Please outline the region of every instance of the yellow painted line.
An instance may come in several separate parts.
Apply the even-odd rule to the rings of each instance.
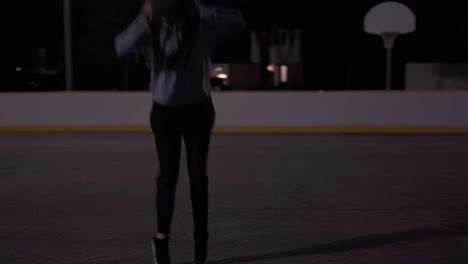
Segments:
[[[435,90],[431,89],[411,90],[341,90],[337,89],[335,90],[264,90],[245,90],[223,91],[212,91],[213,94],[266,94],[296,94],[300,93],[307,94],[313,93],[314,94],[344,94],[373,93],[389,94],[390,93],[410,94],[429,93],[468,93],[468,90],[455,90],[457,89],[449,90]]]
[[[97,94],[145,94],[149,94],[152,92],[148,91],[101,91],[97,90],[95,91],[54,91],[34,92],[1,92],[0,95],[4,94],[15,95],[51,95],[70,94],[92,94],[90,95]]]
[[[395,126],[387,127],[357,126],[316,126],[318,127],[310,126],[306,126],[304,127],[216,127],[214,132],[225,133],[410,133],[417,134],[415,133],[432,134],[442,133],[455,134],[468,134],[468,127],[393,127]]]
[[[8,127],[0,127],[0,132],[6,133],[23,132],[29,132],[33,133],[38,132],[150,132],[151,128],[148,126],[10,126]]]
[[[378,133],[391,133],[414,134],[468,134],[468,127],[403,127],[391,126],[383,127],[361,126],[298,126],[294,127],[280,126],[261,127],[231,126],[218,126],[214,128],[214,133]],[[55,132],[151,132],[150,126],[128,126],[123,125],[119,126],[10,126],[0,127],[0,132],[5,133],[18,133]]]

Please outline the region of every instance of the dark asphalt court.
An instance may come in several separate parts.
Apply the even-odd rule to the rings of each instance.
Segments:
[[[210,263],[304,263],[383,264],[392,263],[457,264],[468,263],[468,135],[349,135],[215,134],[212,143],[209,168],[211,199],[210,226]],[[149,240],[154,230],[154,180],[158,167],[152,135],[145,133],[104,133],[58,134],[0,134],[0,264],[148,264],[152,263]],[[175,263],[190,263],[192,249],[192,223],[185,158],[182,158],[172,238],[171,251]]]

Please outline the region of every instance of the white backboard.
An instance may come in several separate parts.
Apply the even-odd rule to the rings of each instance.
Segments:
[[[410,33],[416,30],[416,18],[413,12],[406,6],[398,2],[392,1],[388,1],[379,4],[373,7],[366,15],[364,21],[364,29],[366,33],[381,35],[386,32],[393,32],[397,33],[402,34]]]

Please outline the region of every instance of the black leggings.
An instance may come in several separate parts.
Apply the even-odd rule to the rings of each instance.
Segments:
[[[190,179],[190,186],[194,226],[194,238],[201,238],[208,237],[208,186],[207,165],[210,139],[215,118],[215,111],[211,99],[198,104],[181,107],[170,107],[164,106],[154,103],[151,115],[151,124],[153,133],[155,137],[156,147],[159,159],[160,169],[156,184],[156,207],[158,232],[164,234],[169,234],[174,210],[175,191],[179,172],[179,166],[181,146],[181,141],[183,136],[186,147],[188,171]]]

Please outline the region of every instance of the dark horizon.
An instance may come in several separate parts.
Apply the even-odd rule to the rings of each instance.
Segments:
[[[384,1],[367,0],[356,3],[348,1],[326,1],[314,2],[312,11],[304,5],[311,3],[298,0],[282,1],[273,0],[239,1],[210,1],[230,6],[240,5],[245,15],[248,27],[264,26],[286,28],[299,28],[303,30],[304,38],[304,49],[303,60],[306,79],[304,88],[313,89],[379,89],[383,87],[385,63],[385,54],[380,37],[365,34],[362,29],[362,21],[365,14],[373,5]],[[413,34],[402,36],[397,40],[394,52],[394,75],[396,89],[404,86],[404,67],[406,62],[468,62],[468,17],[464,13],[468,8],[468,1],[456,0],[442,4],[421,1],[399,1],[409,6],[417,15],[417,31]],[[0,44],[2,60],[0,66],[2,70],[12,69],[16,64],[27,63],[31,49],[44,48],[48,49],[52,57],[57,57],[61,49],[63,36],[62,5],[60,0],[22,1],[5,0],[0,3],[0,14],[4,28],[2,32],[6,37]],[[99,32],[105,32],[104,26],[96,25],[102,19],[103,23],[118,23],[108,18],[101,18],[96,10],[91,8],[83,9],[75,8],[73,15],[74,50],[81,49],[80,37],[85,37],[94,41],[100,37],[108,42],[98,44],[101,48],[112,49],[108,36],[104,38]],[[221,46],[214,60],[221,62],[243,63],[248,62],[249,52],[248,34],[242,37],[228,40]],[[128,8],[126,16],[122,16],[118,22],[123,25],[130,19],[130,15],[138,11],[139,2],[135,2]],[[111,1],[116,5],[124,6],[131,2],[119,1]],[[79,71],[81,66],[75,62],[75,70]],[[95,12],[94,18],[90,19],[89,12]],[[90,32],[95,27],[97,32]]]

